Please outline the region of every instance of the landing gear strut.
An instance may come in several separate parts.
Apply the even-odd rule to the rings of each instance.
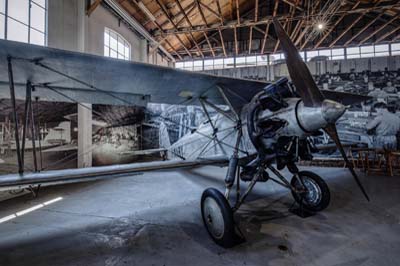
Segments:
[[[239,242],[240,237],[236,234],[233,216],[234,212],[237,211],[247,196],[252,190],[259,179],[260,172],[258,172],[251,181],[243,195],[240,195],[240,178],[236,178],[237,186],[237,192],[236,203],[232,208],[228,201],[230,189],[228,190],[228,194],[224,196],[221,192],[213,188],[205,190],[201,199],[201,209],[204,224],[213,240],[218,244],[226,248],[232,247]],[[291,190],[293,197],[300,207],[298,209],[299,213],[292,211],[302,217],[303,213],[313,213],[321,211],[328,207],[330,200],[330,192],[328,186],[322,178],[313,172],[305,171],[300,171],[294,174],[290,183],[273,166],[269,165],[268,169],[279,178],[270,177],[267,179]],[[236,176],[239,177],[239,172]]]

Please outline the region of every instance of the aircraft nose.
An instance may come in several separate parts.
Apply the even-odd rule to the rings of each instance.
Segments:
[[[343,115],[346,110],[346,106],[343,105],[343,104],[330,100],[325,99],[322,104],[322,114],[327,123],[334,123]]]

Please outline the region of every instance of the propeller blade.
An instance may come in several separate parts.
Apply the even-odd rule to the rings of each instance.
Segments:
[[[354,179],[367,200],[370,201],[369,197],[366,192],[353,168],[348,159],[340,140],[338,136],[338,135],[335,124],[330,124],[324,128],[324,130],[332,139],[336,144],[336,145],[340,152],[345,162],[347,167],[350,171],[353,176]]]
[[[348,105],[352,105],[361,103],[373,99],[373,97],[356,94],[344,92],[340,92],[325,90],[321,91],[326,99],[332,100],[340,103],[347,106]]]
[[[317,107],[321,106],[324,96],[320,91],[313,78],[308,68],[304,62],[301,58],[299,53],[297,49],[281,25],[275,17],[273,20],[275,31],[281,44],[282,49],[285,55],[286,64],[288,68],[289,73],[293,83],[305,106],[310,107]]]

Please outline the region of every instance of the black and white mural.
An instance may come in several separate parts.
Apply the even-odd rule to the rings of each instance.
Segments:
[[[92,165],[95,166],[165,159],[165,152],[176,142],[192,132],[208,119],[200,106],[174,106],[163,104],[149,104],[147,108],[137,107],[98,105],[92,105]],[[352,70],[348,73],[328,73],[313,76],[321,89],[352,93],[371,96],[371,100],[349,107],[345,114],[338,122],[338,132],[344,144],[350,146],[391,149],[397,149],[399,145],[400,132],[400,69],[396,71],[389,71],[385,69],[380,71],[365,71],[357,72]],[[32,136],[31,130],[27,130],[25,138],[25,171],[33,170],[33,144],[40,151],[38,155],[39,169],[44,170],[73,168],[77,167],[78,143],[77,103],[47,102],[37,101],[33,103],[36,136]],[[0,99],[0,174],[17,172],[16,142],[14,137],[15,125],[12,115],[11,103],[9,99]],[[325,134],[312,139],[315,146],[320,148],[317,156],[328,157],[336,157],[338,153],[331,141]],[[22,137],[24,110],[24,101],[17,101],[17,112],[19,119],[18,131]]]
[[[339,73],[333,74],[329,73],[316,77],[316,80],[321,89],[338,91],[370,96],[372,99],[363,103],[348,107],[349,109],[338,122],[338,131],[343,142],[362,147],[392,149],[397,149],[397,140],[400,129],[400,69],[397,71],[390,71],[386,70],[373,72],[368,71],[358,72],[353,71],[345,74]],[[328,144],[329,139],[325,136],[315,141],[320,144]]]

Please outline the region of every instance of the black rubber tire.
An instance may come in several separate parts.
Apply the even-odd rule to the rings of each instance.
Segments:
[[[224,248],[228,248],[232,247],[236,244],[235,229],[234,225],[233,212],[231,207],[225,197],[221,192],[214,188],[207,188],[203,193],[201,199],[201,211],[204,225],[206,228],[210,236],[214,241],[216,243]],[[223,233],[219,236],[214,235],[207,221],[211,217],[205,217],[205,203],[208,198],[214,201],[218,207],[222,216],[223,222],[223,229],[224,227]]]
[[[310,179],[318,186],[320,193],[320,199],[316,203],[312,203],[308,202],[306,198],[302,199],[301,195],[298,194],[292,191],[292,195],[298,204],[301,204],[301,200],[303,205],[306,209],[314,212],[318,212],[323,210],[327,208],[330,202],[330,193],[329,188],[325,181],[318,175],[312,172],[306,171],[300,171],[299,176],[303,181],[306,177]],[[290,184],[294,187],[298,187],[299,180],[293,176]]]

